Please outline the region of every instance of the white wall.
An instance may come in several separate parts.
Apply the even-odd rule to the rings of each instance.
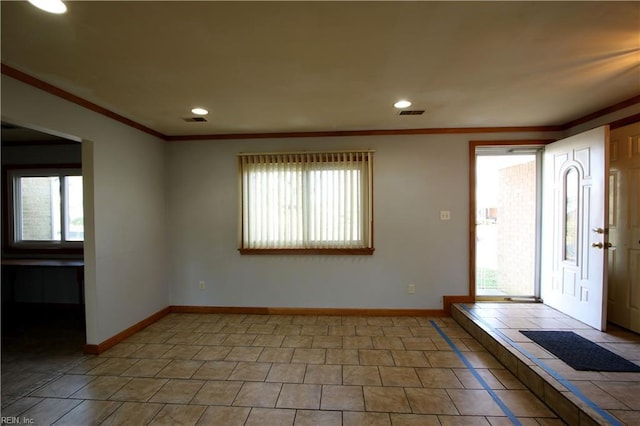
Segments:
[[[222,306],[399,308],[440,309],[443,295],[468,294],[468,146],[470,140],[552,138],[558,135],[546,133],[514,134],[389,136],[170,142],[168,149],[168,186],[171,274],[171,303],[175,305]],[[375,148],[374,171],[374,212],[375,252],[373,256],[346,256],[240,255],[237,250],[237,213],[238,205],[236,153],[241,152],[347,149]],[[451,210],[451,220],[442,222],[439,218],[441,210]],[[407,293],[407,284],[416,284],[414,296]],[[207,282],[205,291],[197,289],[200,280]]]
[[[170,303],[167,275],[166,205],[165,192],[165,152],[166,142],[2,75],[2,120],[48,132],[79,138],[83,141],[83,173],[87,189],[85,193],[86,236],[85,245],[85,280],[87,323],[87,344],[98,344],[165,307]]]

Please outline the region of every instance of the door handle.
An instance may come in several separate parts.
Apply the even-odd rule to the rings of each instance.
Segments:
[[[599,227],[592,230],[592,231],[598,234],[604,234],[605,232],[606,231],[602,228]]]
[[[592,245],[590,245],[594,248],[603,249],[607,249],[611,247],[612,247],[612,243],[606,242],[608,243],[597,242],[599,243],[592,243]]]

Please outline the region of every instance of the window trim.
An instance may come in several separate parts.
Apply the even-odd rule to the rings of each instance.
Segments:
[[[16,241],[16,237],[15,180],[15,176],[25,176],[33,172],[33,176],[82,176],[82,165],[77,163],[69,164],[24,164],[3,166],[4,172],[2,176],[3,195],[2,199],[3,209],[3,236],[2,243],[4,252],[15,254],[62,254],[83,254],[84,241]]]
[[[374,239],[374,209],[373,156],[374,150],[366,149],[361,150],[317,151],[277,152],[251,153],[241,153],[237,154],[238,160],[238,250],[241,255],[373,255],[375,250]],[[244,183],[242,161],[242,156],[265,155],[280,155],[284,156],[288,155],[333,154],[342,154],[344,153],[371,154],[367,163],[368,174],[367,179],[367,198],[365,206],[367,210],[366,222],[362,224],[368,234],[368,247],[338,247],[310,248],[306,247],[296,248],[248,248],[244,247],[245,220],[244,215],[243,197]]]

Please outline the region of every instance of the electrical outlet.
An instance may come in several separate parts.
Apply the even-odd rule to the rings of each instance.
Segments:
[[[451,216],[450,215],[450,211],[440,211],[440,220],[450,220]]]
[[[415,294],[415,284],[409,284],[407,288],[408,293],[411,294]]]
[[[200,281],[199,284],[199,288],[200,290],[204,290],[206,288],[205,281]]]

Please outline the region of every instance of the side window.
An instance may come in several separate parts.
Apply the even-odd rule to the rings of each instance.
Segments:
[[[7,171],[7,218],[8,244],[10,248],[29,249],[46,249],[81,248],[84,237],[83,190],[82,176],[80,168],[39,168],[37,169],[12,169]]]

